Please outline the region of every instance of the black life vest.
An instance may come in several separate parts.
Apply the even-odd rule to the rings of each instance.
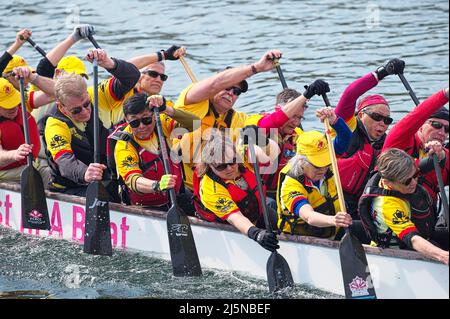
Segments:
[[[374,199],[379,196],[390,196],[400,198],[409,202],[411,210],[411,220],[414,224],[422,237],[426,239],[430,238],[433,232],[437,219],[435,209],[434,211],[432,201],[427,191],[421,185],[417,184],[416,191],[412,194],[404,194],[394,190],[385,189],[378,186],[381,179],[381,175],[377,172],[370,179],[366,186],[358,204],[358,211],[363,225],[369,237],[383,248],[389,247],[391,241],[394,235],[390,229],[386,233],[380,234],[378,232],[372,216],[372,204]]]
[[[50,110],[48,114],[39,121],[40,135],[45,136],[45,126],[48,118],[50,117],[55,118],[65,123],[69,128],[72,134],[71,144],[71,148],[76,159],[88,166],[94,162],[94,140],[93,115],[88,122],[84,132],[78,129],[70,119],[60,112],[60,111],[55,104]],[[52,177],[52,187],[59,189],[79,187],[79,184],[62,176],[56,163],[48,150],[46,142],[44,137],[43,141]],[[104,128],[103,123],[99,119],[99,141],[100,163],[106,165],[107,165],[106,147],[106,142],[108,134],[108,130]]]

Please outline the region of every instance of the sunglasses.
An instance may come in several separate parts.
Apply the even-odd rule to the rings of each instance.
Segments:
[[[234,95],[238,96],[242,93],[242,89],[238,87],[229,87],[231,88],[227,88],[226,91],[230,91],[232,90]]]
[[[165,74],[160,73],[156,71],[150,70],[146,70],[148,71],[143,71],[142,73],[147,75],[153,78],[157,78],[159,76],[162,81],[166,81],[168,78],[169,77]]]
[[[445,133],[449,133],[449,125],[442,124],[441,122],[435,121],[429,121],[429,124],[434,128],[440,130],[443,126],[444,128]]]
[[[392,118],[388,116],[384,116],[378,113],[367,111],[363,111],[363,113],[367,114],[371,119],[377,122],[383,121],[385,123],[383,124],[390,125],[393,121],[393,119]]]
[[[91,108],[91,102],[90,100],[88,101],[81,106],[76,107],[69,111],[73,115],[77,115],[81,113],[83,109],[83,108],[88,109],[90,106]]]
[[[327,169],[331,166],[329,165],[322,167],[315,166],[315,165],[308,161],[307,161],[311,166],[317,170],[321,170],[327,168]]]
[[[128,123],[132,128],[136,128],[139,127],[141,122],[145,125],[150,125],[152,122],[152,118],[151,116],[149,117],[145,117],[140,119],[136,119],[129,122]]]
[[[237,162],[236,156],[235,158],[233,158],[231,163],[226,163],[215,165],[213,165],[214,169],[216,169],[218,171],[223,171],[229,166],[234,166]]]
[[[410,185],[413,179],[417,179],[419,175],[419,172],[421,171],[417,170],[416,171],[414,175],[403,182],[399,182],[402,184],[406,186]]]

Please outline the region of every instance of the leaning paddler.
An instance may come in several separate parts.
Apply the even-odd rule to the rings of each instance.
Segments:
[[[449,252],[438,247],[434,232],[435,218],[431,200],[427,192],[418,183],[419,171],[416,166],[414,159],[403,150],[392,148],[380,154],[377,162],[378,172],[370,179],[360,200],[359,207],[361,218],[372,240],[382,247],[391,247],[398,242],[401,248],[413,249],[428,257],[448,265],[449,257]],[[447,250],[449,238],[447,234],[444,244]]]
[[[416,164],[420,166],[419,184],[423,186],[429,193],[433,200],[434,205],[436,206],[439,191],[437,179],[431,155],[436,151],[439,161],[443,181],[445,185],[449,185],[449,153],[448,148],[441,148],[440,151],[432,144],[438,143],[442,146],[449,136],[449,111],[443,106],[449,102],[449,87],[437,92],[422,102],[397,123],[390,131],[387,137],[383,148],[383,152],[390,148],[398,148],[404,150],[416,160]]]
[[[273,60],[281,58],[281,52],[277,50],[271,50],[264,54],[259,61],[252,64],[233,68],[229,67],[224,71],[196,83],[191,84],[181,92],[175,104],[175,108],[179,108],[195,114],[201,119],[201,126],[194,133],[188,134],[184,134],[180,141],[180,145],[183,158],[184,180],[187,187],[192,190],[193,171],[196,165],[200,163],[202,143],[208,138],[208,129],[216,128],[223,129],[229,128],[234,130],[232,139],[235,140],[239,134],[239,129],[244,127],[248,114],[234,110],[233,107],[241,94],[247,92],[248,86],[246,79],[258,73],[268,71],[274,68]]]
[[[345,120],[347,124],[353,132],[353,135],[348,148],[344,154],[338,159],[338,164],[345,200],[348,207],[348,211],[354,219],[359,218],[357,211],[357,207],[358,201],[369,178],[371,172],[374,169],[377,157],[380,153],[386,136],[386,132],[393,120],[390,116],[390,109],[388,101],[382,95],[369,95],[364,97],[357,103],[358,98],[370,90],[377,86],[379,82],[389,75],[402,73],[405,65],[404,61],[397,59],[392,59],[384,65],[379,67],[373,72],[369,73],[353,82],[345,89],[336,107],[336,114]]]
[[[306,102],[315,95],[321,95],[330,91],[328,83],[322,80],[316,80],[306,88],[303,94],[293,89],[287,88],[278,94],[276,100],[275,111],[268,114],[256,114],[252,115],[246,120],[245,125],[256,125],[261,128],[266,129],[267,134],[277,142],[280,152],[276,160],[278,165],[275,173],[265,174],[261,174],[267,188],[267,202],[270,207],[277,211],[276,194],[278,182],[279,172],[296,153],[296,144],[299,137],[303,130],[300,128],[304,113],[307,107]],[[277,134],[272,134],[267,129],[276,129]]]
[[[350,215],[342,211],[338,200],[337,191],[332,172],[330,168],[331,164],[327,141],[324,135],[317,131],[309,131],[301,134],[297,142],[296,154],[281,171],[278,183],[277,196],[279,219],[279,227],[283,232],[300,235],[333,239],[337,233],[339,227],[348,227],[353,223]],[[337,117],[332,108],[320,108],[315,114],[323,121],[326,117],[337,134],[333,141],[336,154],[343,154],[347,148],[352,132],[342,119]]]
[[[93,133],[92,100],[87,90],[87,85],[84,79],[79,75],[72,73],[62,75],[55,83],[55,93],[57,99],[56,106],[49,115],[45,122],[45,126],[42,130],[44,134],[47,154],[52,172],[51,190],[84,197],[89,182],[93,181],[101,181],[107,164],[106,145],[108,131],[101,122],[100,129],[100,163],[94,163],[93,144]],[[104,50],[95,49],[90,51],[85,58],[92,63],[94,58],[98,61],[98,65],[104,68],[115,77],[110,90],[119,94],[124,94],[132,88],[140,73],[135,66],[125,61],[109,57]],[[110,190],[113,195],[114,190]]]
[[[183,127],[192,130],[192,122],[198,119],[195,115],[167,106],[164,98],[160,95],[154,95],[149,97],[145,94],[138,93],[128,98],[125,102],[123,107],[125,116],[126,124],[119,127],[108,137],[109,141],[116,141],[114,150],[109,150],[110,155],[108,161],[111,168],[116,167],[116,174],[120,179],[122,201],[128,204],[147,206],[166,206],[169,202],[169,197],[166,190],[174,187],[178,195],[182,186],[182,182],[180,166],[169,157],[169,164],[172,174],[165,174],[161,152],[160,143],[165,143],[170,150],[171,141],[170,137],[173,127],[161,121],[165,141],[159,141],[153,109],[158,106],[162,119],[164,114],[172,118]],[[179,201],[180,208],[185,209],[189,204]],[[114,143],[109,143],[110,149]]]
[[[246,148],[246,138],[242,139],[244,146],[239,152],[229,136],[228,136],[216,128],[204,145],[202,151],[202,162],[198,164],[194,173],[194,203],[199,217],[210,222],[229,223],[239,230],[242,234],[247,235],[266,249],[273,251],[278,247],[278,241],[275,234],[266,231],[263,217],[261,204],[266,198],[261,199],[257,189],[256,178],[251,166],[246,160],[241,151]],[[277,144],[269,139],[264,149],[260,147],[257,139],[255,149],[258,165],[265,166],[271,165],[277,154]],[[276,229],[277,221],[277,213],[269,208],[269,220],[273,229]],[[249,127],[248,130],[252,130],[256,127]],[[262,134],[264,141],[267,138]],[[254,133],[248,131],[248,135]]]

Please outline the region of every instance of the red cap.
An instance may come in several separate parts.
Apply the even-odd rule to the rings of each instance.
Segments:
[[[389,104],[385,98],[380,95],[371,95],[364,97],[360,102],[358,106],[357,113],[358,113],[365,108],[371,105],[378,104],[383,104],[389,107]]]

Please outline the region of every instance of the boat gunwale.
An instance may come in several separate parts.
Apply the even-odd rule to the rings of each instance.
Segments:
[[[413,260],[419,260],[437,263],[436,261],[425,257],[416,251],[401,250],[388,248],[384,249],[367,245],[363,245],[365,252],[369,254],[397,258]],[[109,202],[110,209],[118,212],[157,218],[166,219],[166,211],[151,207],[130,206],[118,203]],[[339,249],[339,241],[336,241],[327,239],[304,236],[293,235],[282,233],[277,237],[282,241],[298,243],[336,249]],[[214,228],[225,231],[234,232],[240,232],[231,225],[216,223],[205,221],[195,217],[188,216],[189,220],[192,225],[200,226],[210,228]],[[85,205],[85,198],[73,195],[69,195],[61,193],[53,192],[46,190],[46,195],[48,199],[59,200],[64,202],[68,202],[76,204]],[[20,193],[20,183],[0,182],[0,188]]]

